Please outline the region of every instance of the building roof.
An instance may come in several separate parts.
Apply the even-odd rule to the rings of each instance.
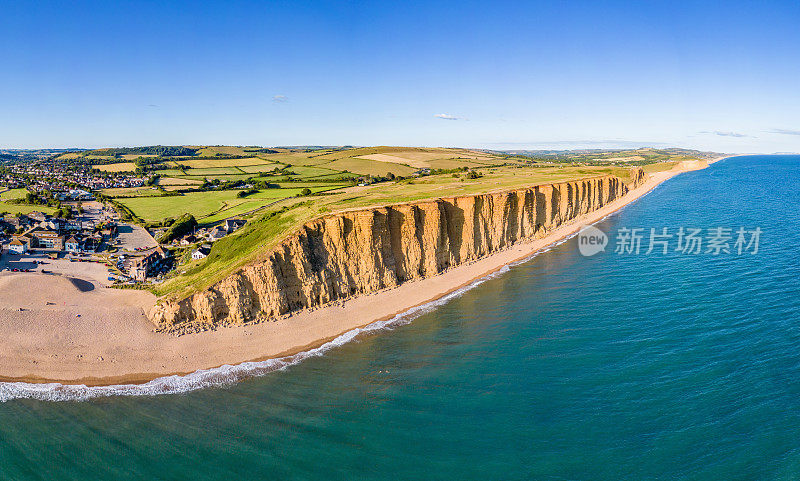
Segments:
[[[131,266],[132,268],[139,267],[148,263],[148,261],[147,256],[143,257],[139,257],[133,258],[131,262]]]

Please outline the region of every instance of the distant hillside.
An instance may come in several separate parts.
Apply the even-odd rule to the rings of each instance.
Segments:
[[[168,156],[190,156],[194,155],[200,149],[196,149],[182,146],[147,146],[143,147],[134,147],[112,148],[99,149],[92,152],[96,155],[109,155],[111,156],[136,154],[141,155]]]
[[[529,158],[534,161],[553,163],[578,163],[590,165],[645,165],[653,163],[697,159],[709,159],[721,155],[713,152],[704,152],[695,150],[676,148],[657,149],[653,148],[641,148],[639,149],[591,149],[569,150],[523,150],[493,151],[497,153],[525,157]]]

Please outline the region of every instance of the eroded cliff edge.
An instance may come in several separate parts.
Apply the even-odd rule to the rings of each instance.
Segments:
[[[343,212],[310,221],[266,255],[263,261],[245,267],[215,285],[182,300],[162,299],[148,315],[159,330],[181,333],[272,318],[339,300],[396,286],[406,281],[433,276],[455,266],[473,261],[518,243],[543,237],[553,230],[579,216],[597,210],[628,192],[628,186],[618,177],[606,175],[591,178],[502,192],[440,199]],[[631,188],[645,181],[646,175],[639,167],[631,170]]]

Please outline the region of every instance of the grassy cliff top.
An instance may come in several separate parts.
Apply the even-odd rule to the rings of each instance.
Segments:
[[[163,282],[151,288],[158,296],[183,297],[214,284],[244,266],[260,259],[284,238],[312,219],[339,211],[437,198],[501,191],[609,174],[616,175],[627,181],[631,167],[641,165],[651,171],[668,169],[676,162],[706,155],[680,149],[552,152],[548,151],[493,152],[474,149],[405,147],[357,147],[159,146],[103,149],[62,154],[61,160],[80,163],[108,173],[143,170],[159,175],[157,188],[110,189],[103,192],[143,221],[154,222],[191,212],[200,223],[209,224],[234,216],[250,220],[243,229],[218,241],[207,258],[182,265]],[[227,187],[217,190],[201,189],[201,184],[214,182],[222,186],[261,185],[255,192],[239,192],[246,187]]]
[[[298,197],[284,200],[268,207],[254,216],[243,229],[216,242],[208,258],[181,267],[175,275],[152,289],[158,295],[182,298],[216,283],[242,267],[258,260],[267,253],[284,238],[299,229],[304,223],[324,215],[346,210],[440,198],[510,190],[543,184],[560,182],[611,174],[628,181],[630,168],[626,167],[588,167],[580,166],[558,167],[532,167],[516,165],[476,169],[481,177],[470,179],[466,173],[449,173],[365,186],[350,187],[309,197]]]

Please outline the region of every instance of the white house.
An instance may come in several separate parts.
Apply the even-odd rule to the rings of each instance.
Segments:
[[[200,248],[195,250],[192,253],[192,259],[197,260],[203,259],[207,257],[207,253],[204,249]]]
[[[9,245],[9,251],[18,254],[24,254],[27,250],[27,244],[23,243],[18,239],[13,239]]]

